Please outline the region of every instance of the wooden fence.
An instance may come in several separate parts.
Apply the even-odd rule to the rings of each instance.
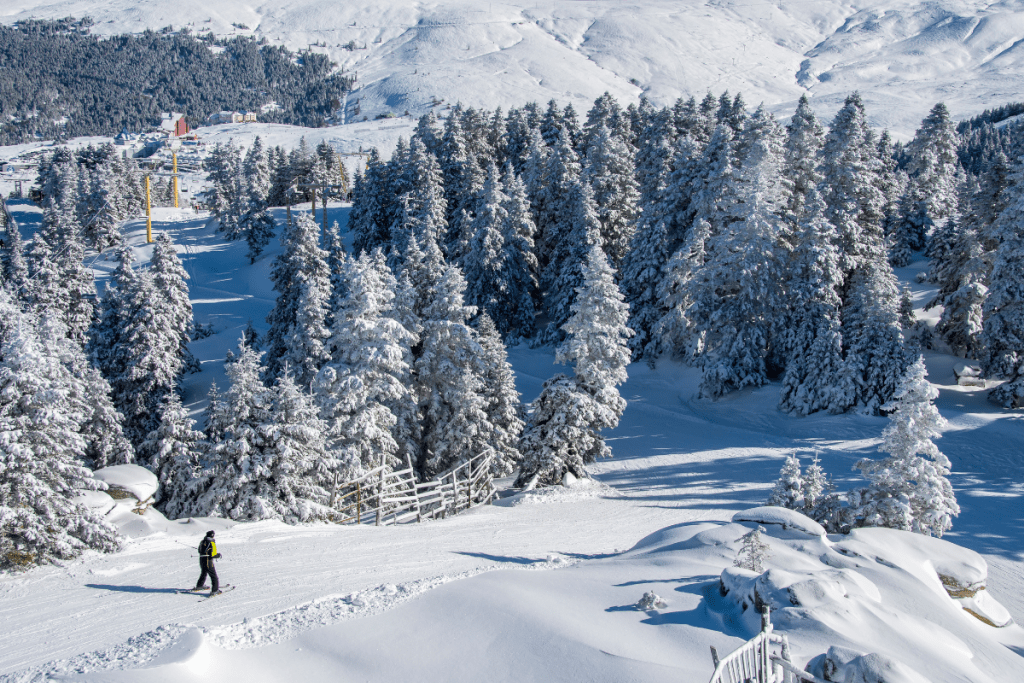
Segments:
[[[776,635],[771,624],[769,607],[765,605],[762,612],[762,620],[760,633],[720,661],[716,648],[711,647],[712,658],[715,665],[715,671],[709,683],[828,683],[821,679],[801,670],[791,662],[788,640],[785,635]],[[771,649],[772,645],[779,645],[780,654],[772,654]]]
[[[440,518],[491,502],[495,495],[491,471],[493,451],[488,450],[427,482],[417,482],[412,462],[407,460],[405,469],[389,472],[386,467],[377,467],[356,479],[338,485],[335,490],[342,492],[333,499],[331,507],[336,511],[333,522],[342,523],[386,525]]]

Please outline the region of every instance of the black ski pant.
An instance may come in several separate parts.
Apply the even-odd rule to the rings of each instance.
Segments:
[[[212,587],[211,592],[217,592],[219,589],[219,579],[215,568],[213,558],[201,557],[200,559],[201,575],[196,585],[196,590],[203,588],[206,581],[207,575],[209,575],[212,583]]]

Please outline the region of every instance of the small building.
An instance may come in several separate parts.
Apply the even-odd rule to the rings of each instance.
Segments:
[[[257,113],[250,111],[243,112],[239,111],[221,111],[211,115],[208,119],[208,124],[213,125],[232,123],[246,123],[257,122]]]
[[[187,134],[189,130],[188,125],[183,113],[171,112],[173,113],[162,113],[160,129],[175,137]]]

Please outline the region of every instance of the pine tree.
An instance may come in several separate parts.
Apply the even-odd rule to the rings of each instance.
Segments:
[[[603,250],[599,221],[590,186],[581,180],[576,180],[571,185],[568,193],[566,210],[559,229],[564,233],[552,255],[547,268],[551,271],[558,269],[557,278],[551,281],[546,295],[545,304],[552,321],[551,325],[560,328],[571,315],[579,287],[583,286],[585,277],[585,264],[591,249],[596,246]]]
[[[508,338],[527,337],[533,333],[535,324],[535,308],[534,299],[538,285],[538,263],[535,251],[534,236],[536,229],[531,216],[525,184],[508,166],[503,179],[503,192],[506,198],[505,209],[506,219],[502,229],[502,239],[504,246],[504,265],[506,290],[504,306],[496,313],[496,324],[500,332]]]
[[[847,305],[842,312],[844,343],[848,345],[840,385],[853,388],[844,399],[848,407],[856,407],[867,414],[877,414],[892,400],[898,384],[910,361],[905,345],[900,311],[898,283],[882,250],[872,263],[867,261],[851,275]]]
[[[161,233],[156,239],[152,254],[150,271],[155,296],[152,305],[156,310],[155,324],[162,335],[166,337],[165,352],[176,357],[180,366],[179,373],[186,368],[198,365],[187,346],[191,339],[191,332],[194,327],[194,320],[187,281],[189,276],[177,255],[175,247],[166,233]]]
[[[627,326],[628,307],[615,283],[614,274],[599,246],[593,246],[584,267],[584,284],[573,306],[573,314],[564,327],[567,337],[556,351],[556,363],[574,363],[575,376],[571,378],[560,374],[548,380],[535,401],[519,444],[523,459],[516,485],[529,487],[562,483],[567,472],[578,478],[588,477],[585,466],[600,457],[610,457],[611,453],[600,434],[600,430],[616,428],[626,405],[616,387],[627,379],[626,370],[630,357],[627,341],[632,332]]]
[[[839,252],[833,241],[834,230],[824,216],[825,208],[816,190],[811,187],[806,190],[801,220],[794,238],[795,243],[787,268],[787,281],[789,320],[782,342],[788,358],[779,405],[780,410],[805,415],[822,410],[841,412],[847,409],[850,395],[855,389],[842,383],[850,378],[842,372],[843,360],[840,293],[843,283]]]
[[[457,266],[445,266],[442,275],[425,307],[422,320],[421,351],[415,362],[415,368],[423,427],[422,436],[423,453],[426,473],[432,476],[459,465],[491,448],[495,430],[488,418],[483,382],[483,369],[480,365],[482,349],[467,321],[476,313],[475,307],[467,306],[464,301],[465,281]]]
[[[742,546],[734,563],[735,566],[758,573],[764,572],[764,564],[771,556],[769,549],[769,545],[762,540],[761,535],[766,530],[761,525],[741,537]]]
[[[401,464],[398,458],[400,445],[394,435],[397,419],[391,406],[409,401],[409,347],[417,341],[416,336],[390,316],[394,306],[395,282],[378,249],[373,255],[364,253],[349,263],[345,273],[345,295],[337,312],[328,345],[334,355],[321,370],[314,385],[314,392],[322,417],[326,420],[329,450],[335,455],[321,474],[322,484],[332,490],[336,482],[353,473],[381,465],[394,469]]]
[[[306,384],[314,375],[326,357],[324,346],[328,333],[324,325],[327,313],[326,307],[330,294],[330,274],[326,261],[327,255],[319,246],[319,229],[309,214],[301,213],[293,226],[282,235],[284,251],[275,259],[271,276],[277,296],[274,309],[268,314],[266,321],[270,325],[265,342],[268,378],[278,376],[284,362],[290,362],[299,374],[300,383]]]
[[[505,206],[509,199],[502,191],[501,181],[496,165],[490,164],[476,215],[471,224],[472,238],[463,260],[467,284],[466,300],[481,310],[486,311],[494,317],[499,316],[504,305],[507,289],[504,255],[506,248],[504,241],[504,228],[509,218]]]
[[[4,213],[6,224],[5,228],[6,234],[3,267],[3,281],[9,290],[24,296],[25,286],[29,277],[28,267],[25,260],[25,251],[24,244],[19,227],[4,206]]]
[[[318,228],[307,214],[301,214],[292,233],[287,256],[295,262],[297,297],[294,325],[290,328],[286,345],[288,350],[285,358],[295,369],[297,381],[306,386],[312,380],[327,357],[324,345],[330,333],[325,326],[328,302],[331,292],[331,275],[326,262],[327,253],[319,248]]]
[[[496,327],[485,311],[478,317],[476,331],[481,351],[479,362],[483,370],[482,392],[485,402],[485,411],[488,421],[494,429],[491,445],[495,455],[492,465],[492,472],[497,476],[506,476],[512,473],[522,457],[516,446],[524,427],[523,412],[520,400],[520,395],[515,386],[515,377],[507,356],[507,352]]]
[[[805,504],[804,490],[805,482],[798,458],[794,455],[789,455],[780,471],[780,475],[765,505],[783,507],[795,510],[801,509]]]
[[[730,391],[747,386],[760,386],[768,381],[768,360],[777,339],[785,308],[779,286],[785,255],[786,226],[780,216],[785,195],[781,175],[783,159],[781,129],[773,119],[765,123],[765,131],[749,142],[746,162],[736,183],[729,190],[746,217],[740,222],[732,222],[711,240],[705,274],[693,281],[692,303],[688,315],[704,338],[697,356],[704,371],[700,395],[717,399]],[[759,108],[759,117],[770,117]]]
[[[210,515],[239,520],[279,519],[291,523],[309,520],[319,508],[317,503],[325,494],[314,484],[313,469],[315,465],[307,449],[299,446],[306,438],[317,439],[310,431],[318,431],[319,425],[307,399],[295,387],[286,366],[275,389],[268,389],[261,382],[260,355],[242,343],[236,360],[225,367],[232,385],[224,397],[223,439],[214,443],[210,454],[211,466],[197,486],[202,492],[197,501],[197,509]]]
[[[101,305],[101,316],[90,335],[97,366],[110,383],[114,404],[125,417],[125,434],[133,444],[140,445],[156,425],[156,409],[165,394],[174,388],[182,368],[180,337],[175,336],[168,307],[161,300],[150,272],[133,270],[131,249],[125,247],[118,253],[119,265],[112,275]]]
[[[639,192],[634,178],[635,170],[631,151],[623,140],[614,136],[603,124],[595,133],[586,148],[586,158],[582,175],[593,191],[596,211],[601,228],[601,235],[604,248],[613,267],[619,270],[631,243],[638,214]]]
[[[1006,408],[1017,408],[1024,405],[1024,289],[1024,230],[1018,225],[1006,224],[1002,234],[1003,240],[996,251],[992,270],[988,295],[983,305],[984,326],[981,337],[986,349],[984,368],[989,376],[1005,378],[1006,382],[990,392],[990,399]],[[1015,203],[1007,208],[1004,214],[1019,208],[1020,199],[1016,198]],[[1020,188],[1014,188],[1014,194],[1020,195]]]
[[[193,499],[200,467],[199,455],[204,434],[193,429],[194,421],[190,419],[176,392],[169,392],[161,404],[159,427],[148,435],[147,440],[140,449],[140,456],[157,476],[160,482],[158,507],[170,520],[189,516],[193,510]]]
[[[658,295],[667,311],[652,329],[651,339],[643,354],[652,361],[664,350],[679,358],[693,358],[698,351],[702,335],[691,323],[686,314],[693,302],[693,295],[697,290],[694,280],[703,276],[707,253],[706,248],[710,233],[710,224],[701,219],[692,229],[686,242],[671,258],[665,268],[665,275],[659,284]]]
[[[72,559],[88,548],[111,553],[120,548],[120,539],[115,528],[73,500],[83,490],[103,488],[79,462],[84,457],[86,445],[71,408],[64,378],[66,374],[59,361],[47,352],[36,337],[31,319],[24,315],[3,344],[0,374],[0,466],[0,569],[14,569]],[[0,306],[6,315],[19,315],[5,293]]]
[[[926,238],[932,227],[950,216],[956,210],[956,176],[959,165],[957,150],[959,141],[948,110],[943,103],[937,103],[923,121],[914,138],[905,148],[906,166],[910,181],[906,194],[902,214],[904,225],[901,229],[908,237],[910,249],[919,250],[925,248]]]
[[[863,105],[858,93],[848,96],[833,121],[822,152],[823,196],[827,208],[826,217],[838,232],[843,270],[848,274],[864,257],[862,245],[881,241],[881,223],[883,215],[884,198],[877,186],[876,177],[879,167],[876,149],[871,141],[872,136],[867,126]]]
[[[797,220],[803,212],[808,192],[817,189],[822,177],[818,169],[820,152],[824,144],[825,133],[813,112],[806,94],[801,96],[796,110],[787,129],[784,172],[791,184],[792,190],[786,208],[791,220]]]
[[[932,403],[939,393],[925,378],[926,373],[923,356],[907,369],[891,402],[883,408],[891,412],[890,423],[883,432],[883,441],[878,450],[888,453],[888,457],[878,461],[863,459],[856,464],[870,482],[868,487],[851,492],[850,503],[858,525],[896,528],[939,537],[952,526],[952,518],[961,512],[947,477],[950,471],[950,462],[935,446],[931,439],[939,437],[945,422]]]

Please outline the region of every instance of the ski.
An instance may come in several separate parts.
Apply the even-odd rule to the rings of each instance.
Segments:
[[[211,593],[203,597],[203,600],[206,600],[228,592],[234,590],[235,586],[230,584],[226,584],[220,588],[220,592],[216,594]]]

